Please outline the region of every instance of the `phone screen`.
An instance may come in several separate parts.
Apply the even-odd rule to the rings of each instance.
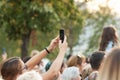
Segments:
[[[62,29],[61,28],[59,32],[60,37],[60,41],[61,39],[63,44],[64,38],[64,30]]]

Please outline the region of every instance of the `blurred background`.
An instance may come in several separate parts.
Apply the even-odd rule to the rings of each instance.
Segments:
[[[30,54],[33,49],[41,50],[48,46],[51,40],[59,34],[59,29],[64,28],[65,30],[65,34],[67,35],[68,39],[68,50],[66,55],[71,54],[83,54],[87,56],[87,55],[91,54],[91,52],[98,50],[98,45],[100,37],[103,27],[113,24],[117,29],[118,30],[118,34],[120,34],[120,26],[119,28],[120,22],[120,1],[118,0],[0,0],[0,50],[2,55],[2,50],[4,47],[4,52],[5,50],[8,55],[8,57],[17,56],[21,56],[22,58]],[[53,59],[56,55],[58,51],[57,49],[52,53],[54,54],[46,56],[50,59]]]

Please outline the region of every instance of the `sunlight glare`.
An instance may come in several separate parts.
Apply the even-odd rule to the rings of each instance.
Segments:
[[[104,6],[108,3],[105,3],[108,1],[106,0],[92,0],[88,2],[87,3],[87,7],[90,12],[95,12],[99,10],[99,5]],[[114,12],[119,15],[120,15],[120,0],[109,0],[108,5],[112,10]]]

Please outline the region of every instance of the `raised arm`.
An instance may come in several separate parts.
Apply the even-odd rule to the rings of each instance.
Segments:
[[[56,47],[58,45],[59,42],[59,38],[57,37],[55,39],[52,40],[50,44],[47,48],[41,51],[40,53],[34,56],[29,61],[25,63],[29,71],[30,69],[32,69],[34,66],[39,63],[41,59],[43,59],[48,54],[48,51],[50,52],[53,51]],[[48,49],[46,50],[46,49]],[[47,51],[47,50],[49,50]]]
[[[59,46],[59,51],[58,55],[52,64],[49,70],[46,72],[42,74],[43,80],[52,80],[57,76],[58,76],[60,70],[64,57],[67,47],[66,36],[65,39],[63,43],[62,44],[60,39]]]

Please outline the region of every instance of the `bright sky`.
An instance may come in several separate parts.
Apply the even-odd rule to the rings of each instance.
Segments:
[[[89,11],[94,11],[99,10],[98,4],[99,5],[100,5],[104,6],[106,3],[106,1],[110,1],[108,2],[108,6],[114,11],[112,12],[115,12],[120,15],[120,0],[88,0],[87,4],[89,9],[91,10]],[[78,1],[81,2],[85,0],[76,0],[74,1]]]

